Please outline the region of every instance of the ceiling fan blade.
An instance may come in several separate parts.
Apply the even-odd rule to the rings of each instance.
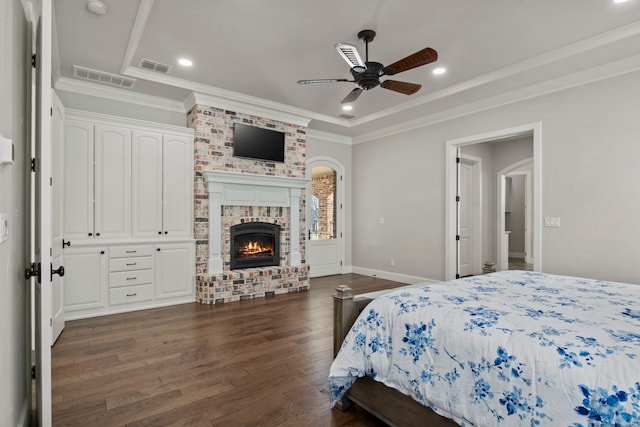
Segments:
[[[353,82],[352,80],[342,79],[313,79],[309,80],[300,80],[296,82],[299,84],[309,84],[328,83],[349,82]]]
[[[392,80],[386,80],[381,83],[381,87],[407,95],[411,95],[415,93],[420,90],[421,86],[420,84],[417,84]]]
[[[343,104],[350,103],[355,101],[363,91],[361,88],[355,88],[340,102]]]
[[[438,59],[438,54],[433,48],[425,48],[394,63],[383,68],[384,75],[392,75],[418,67],[434,62]]]
[[[360,56],[356,46],[350,44],[344,43],[339,43],[334,46],[343,59],[349,64],[350,68],[360,67],[364,70],[366,67],[365,63]]]

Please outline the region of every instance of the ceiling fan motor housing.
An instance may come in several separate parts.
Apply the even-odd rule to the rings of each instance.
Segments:
[[[351,69],[351,73],[354,79],[356,86],[362,89],[367,90],[374,88],[380,85],[380,76],[382,75],[383,65],[377,62],[366,62],[366,69],[362,72],[358,72],[355,67]]]

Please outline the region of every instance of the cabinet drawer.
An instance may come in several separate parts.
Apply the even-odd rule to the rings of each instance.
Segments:
[[[109,303],[113,305],[122,304],[152,300],[153,294],[153,284],[145,284],[147,285],[130,286],[112,289],[109,290]]]
[[[135,285],[142,284],[151,284],[153,281],[153,270],[149,269],[145,270],[135,270],[131,271],[117,272],[109,273],[109,288],[116,287]]]
[[[153,247],[150,245],[146,245],[144,246],[137,246],[117,247],[113,247],[109,248],[109,257],[112,258],[137,257],[144,256],[151,256],[153,252]]]
[[[145,257],[120,258],[110,259],[109,262],[109,272],[119,272],[136,270],[140,270],[151,269],[153,266],[153,257],[149,256]]]

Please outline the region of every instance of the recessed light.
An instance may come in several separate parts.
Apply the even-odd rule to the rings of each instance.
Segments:
[[[343,105],[342,108],[344,111],[351,111],[353,108],[353,106],[351,105]]]
[[[614,0],[614,3],[623,3],[629,0]]]
[[[439,67],[434,69],[433,68],[432,73],[435,75],[440,75],[445,73],[446,72],[446,68],[442,67]]]
[[[186,58],[180,58],[179,60],[178,58],[178,63],[183,66],[187,67],[191,67],[193,64],[194,63],[190,60]]]

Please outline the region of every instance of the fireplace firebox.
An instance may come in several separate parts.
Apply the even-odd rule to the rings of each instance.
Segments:
[[[247,222],[235,225],[230,228],[230,270],[249,268],[271,266],[278,266],[280,262],[280,225],[261,222]]]

